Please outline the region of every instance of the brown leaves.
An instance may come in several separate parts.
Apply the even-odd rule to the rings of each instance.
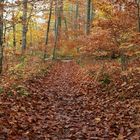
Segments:
[[[1,96],[0,101],[0,138],[4,139],[15,140],[54,139],[125,139],[134,138],[140,136],[136,129],[139,129],[139,125],[138,114],[139,113],[138,100],[137,98],[133,97],[133,100],[125,94],[128,100],[121,100],[118,96],[118,88],[125,88],[121,90],[131,87],[127,83],[123,85],[123,83],[114,87],[110,84],[107,86],[102,86],[101,84],[95,83],[93,77],[91,78],[88,74],[88,67],[82,68],[73,62],[59,62],[55,63],[48,76],[35,78],[26,82],[26,86],[30,92],[29,96],[25,96],[23,97],[16,95],[10,97],[6,95],[6,98]],[[135,86],[128,90],[131,90],[135,88]]]

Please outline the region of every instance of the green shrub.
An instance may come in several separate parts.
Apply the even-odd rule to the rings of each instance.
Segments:
[[[103,74],[103,75],[100,81],[101,83],[106,85],[110,84],[111,80],[109,75],[107,73]]]

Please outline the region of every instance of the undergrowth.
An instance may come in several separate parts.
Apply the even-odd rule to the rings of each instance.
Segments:
[[[6,64],[4,67],[4,71],[2,75],[0,77],[0,94],[6,93],[7,94],[10,96],[14,95],[15,94],[26,96],[29,94],[24,85],[24,84],[26,81],[35,77],[40,77],[45,76],[48,74],[49,70],[52,66],[52,62],[50,61],[43,61],[41,57],[37,56],[35,56],[26,54],[24,55],[20,55],[16,57],[13,57],[7,57],[11,59],[8,59],[7,60]],[[12,58],[14,59],[12,60],[11,58]]]

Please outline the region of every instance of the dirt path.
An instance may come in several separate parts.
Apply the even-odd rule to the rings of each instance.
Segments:
[[[72,62],[62,62],[55,65],[50,72],[47,77],[31,80],[26,83],[28,90],[32,93],[26,97],[19,97],[5,98],[3,97],[0,101],[0,140],[103,140],[132,139],[137,140],[140,138],[138,122],[137,123],[138,113],[138,109],[134,108],[134,104],[139,101],[136,99],[130,102],[129,100],[121,101],[117,99],[115,95],[113,96],[103,89],[97,88],[99,87],[94,88],[90,86],[89,80],[86,76],[86,71],[79,66]]]

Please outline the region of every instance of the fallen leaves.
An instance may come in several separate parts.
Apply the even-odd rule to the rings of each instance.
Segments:
[[[95,118],[96,123],[99,123],[101,120],[101,118]]]
[[[140,135],[138,131],[139,127],[139,115],[140,111],[139,106],[139,98],[134,95],[136,90],[135,89],[138,85],[133,85],[129,86],[128,83],[124,83],[117,80],[114,85],[111,83],[106,86],[98,83],[94,84],[94,79],[87,74],[87,70],[79,66],[73,62],[66,62],[64,63],[58,62],[54,64],[54,65],[48,75],[49,76],[35,78],[26,82],[25,84],[26,88],[25,89],[21,86],[17,89],[21,92],[26,89],[29,92],[27,96],[21,96],[18,94],[10,96],[1,95],[0,100],[0,138],[4,140],[28,140],[63,139],[108,139],[139,139]],[[131,96],[127,96],[126,91],[127,93],[131,90]],[[120,98],[123,98],[125,95],[125,99],[121,100]]]

